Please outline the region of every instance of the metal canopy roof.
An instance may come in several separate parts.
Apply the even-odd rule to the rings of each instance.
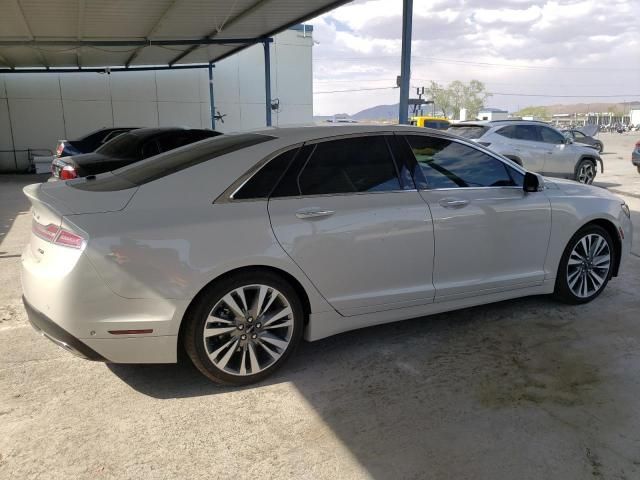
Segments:
[[[15,0],[0,0],[0,69],[28,67],[52,68],[69,67],[145,66],[178,65],[214,62],[250,45],[262,41],[280,31],[346,3],[351,0]]]

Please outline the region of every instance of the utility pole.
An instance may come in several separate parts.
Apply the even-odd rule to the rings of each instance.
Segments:
[[[400,91],[399,114],[399,124],[408,124],[408,108],[410,81],[411,48],[412,28],[412,20],[413,0],[403,0],[402,33],[401,68]]]

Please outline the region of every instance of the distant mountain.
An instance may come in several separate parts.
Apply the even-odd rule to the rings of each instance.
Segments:
[[[380,105],[365,109],[354,114],[350,117],[358,121],[375,120],[379,120],[398,121],[398,111],[399,105],[395,104],[393,105]]]

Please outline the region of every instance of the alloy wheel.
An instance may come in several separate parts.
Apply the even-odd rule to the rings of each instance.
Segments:
[[[567,283],[572,293],[579,298],[588,298],[597,293],[602,287],[608,278],[611,261],[611,249],[606,239],[598,233],[592,233],[584,236],[576,243],[569,257],[567,265]]]
[[[582,163],[579,168],[577,177],[579,182],[586,184],[591,184],[596,176],[595,167],[593,163],[587,161]]]
[[[223,296],[214,306],[205,322],[202,333],[205,350],[214,366],[228,374],[239,376],[254,375],[270,367],[284,354],[292,339],[294,326],[293,311],[288,299],[275,288],[260,284],[253,284],[236,288]]]

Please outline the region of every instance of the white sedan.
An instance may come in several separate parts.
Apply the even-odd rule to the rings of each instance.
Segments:
[[[630,249],[632,233],[628,205],[605,190],[564,180],[550,180],[529,172],[478,144],[444,132],[412,127],[355,125],[273,129],[208,139],[106,174],[71,181],[27,186],[25,192],[33,206],[33,233],[22,257],[22,278],[25,306],[33,326],[61,346],[89,359],[121,363],[176,363],[178,349],[183,347],[199,370],[215,382],[239,385],[263,379],[284,363],[301,339],[314,340],[357,328],[530,295],[551,294],[571,304],[592,301],[619,272],[621,259]]]

